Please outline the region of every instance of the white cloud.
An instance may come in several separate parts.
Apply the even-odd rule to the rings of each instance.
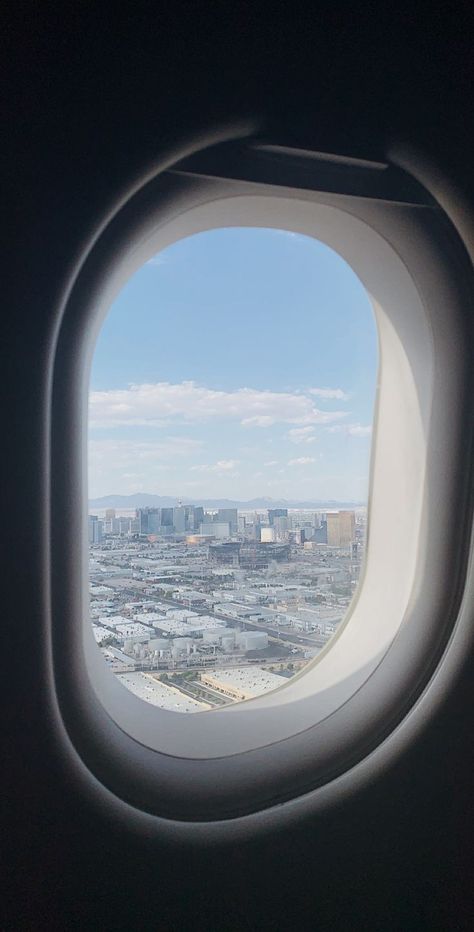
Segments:
[[[359,424],[353,424],[348,427],[348,432],[351,436],[364,437],[370,436],[372,432],[372,426],[368,425],[364,426]]]
[[[310,464],[316,461],[314,457],[305,456],[293,459],[288,461],[288,466],[297,466]]]
[[[248,418],[244,418],[241,422],[241,425],[245,427],[269,427],[274,425],[276,421],[276,418],[266,415],[259,415]]]
[[[195,465],[190,467],[190,471],[203,472],[226,473],[234,469],[238,464],[239,460],[220,460],[213,464],[205,464]]]
[[[175,421],[187,422],[206,421],[213,419],[237,419],[245,427],[268,427],[278,422],[298,425],[329,424],[347,416],[347,412],[337,411],[322,411],[315,407],[312,398],[301,393],[279,392],[242,388],[229,392],[210,389],[190,381],[175,384],[166,382],[147,384],[131,384],[128,388],[103,391],[91,391],[89,401],[90,427],[163,426]]]
[[[288,437],[292,443],[296,444],[307,443],[311,443],[315,442],[316,438],[314,435],[314,426],[306,426],[308,427],[296,428],[291,429],[288,433]]]
[[[89,444],[89,458],[91,462],[103,462],[108,466],[117,466],[125,462],[130,463],[133,469],[142,461],[153,462],[161,461],[179,456],[185,456],[194,455],[196,451],[202,447],[202,441],[186,437],[174,436],[169,436],[160,441],[152,442],[133,442],[126,440],[100,439],[90,439]]]
[[[334,389],[328,388],[309,388],[309,394],[325,399],[333,399],[347,401],[350,397],[348,393],[339,388]]]
[[[270,461],[265,462],[262,464],[266,467],[272,467],[278,465],[278,461],[274,460],[270,460]]]
[[[167,476],[176,478],[176,467],[178,462],[194,456],[202,448],[202,442],[186,437],[176,437],[170,436],[156,442],[135,442],[107,438],[90,440],[88,450],[90,491],[92,496],[107,494],[112,490],[126,494],[138,491],[154,491],[157,485],[161,485]]]
[[[350,436],[359,437],[367,437],[371,435],[372,431],[372,425],[362,425],[358,423],[353,424],[343,424],[345,425],[337,424],[326,428],[327,431],[331,433],[343,433]]]

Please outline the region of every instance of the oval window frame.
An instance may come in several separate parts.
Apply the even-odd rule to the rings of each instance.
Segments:
[[[99,301],[105,309],[130,274],[133,265],[144,262],[143,242],[148,240],[149,256],[156,252],[157,229],[168,229],[176,217],[189,228],[191,204],[215,211],[217,203],[260,197],[281,207],[285,198],[337,212],[361,222],[408,264],[428,314],[432,345],[439,352],[438,370],[452,373],[451,384],[434,385],[437,367],[433,366],[433,396],[425,400],[425,425],[431,426],[425,454],[447,424],[448,412],[456,405],[460,419],[450,419],[451,440],[443,455],[437,451],[437,475],[428,475],[430,502],[424,505],[440,521],[443,514],[440,483],[449,501],[466,502],[466,482],[460,483],[457,464],[463,451],[462,427],[466,416],[465,387],[468,381],[468,341],[460,339],[466,331],[464,278],[452,273],[459,270],[460,252],[454,236],[436,210],[337,195],[311,193],[251,184],[191,178],[160,174],[124,204],[90,249],[73,285],[63,316],[56,355],[52,425],[53,507],[53,626],[54,672],[62,716],[75,745],[92,771],[122,798],[165,817],[192,821],[233,817],[273,805],[320,786],[366,756],[401,721],[430,678],[454,624],[462,592],[463,568],[460,556],[465,535],[457,543],[453,515],[446,515],[444,540],[430,550],[430,599],[426,602],[427,579],[417,581],[425,596],[422,611],[416,586],[410,590],[407,607],[411,623],[401,624],[383,657],[363,681],[317,723],[249,747],[215,747],[198,756],[183,755],[183,748],[153,748],[147,735],[139,734],[107,704],[108,685],[102,692],[85,631],[91,629],[84,613],[84,573],[78,573],[78,562],[84,566],[84,539],[79,547],[71,532],[82,521],[85,484],[84,453],[84,383],[86,345],[89,355],[100,320],[97,310]],[[458,585],[445,593],[435,579],[445,579],[447,560]],[[430,524],[426,516],[420,523],[425,545],[418,549],[418,561],[425,559]],[[256,713],[258,704],[269,705],[267,697],[248,703]],[[113,682],[94,644],[95,656]],[[404,677],[400,678],[400,657],[405,660]],[[441,305],[447,301],[451,312],[446,316]],[[80,619],[87,626],[78,638]],[[63,468],[65,451],[69,467],[66,475]],[[142,245],[131,251],[130,240]],[[227,709],[234,717],[240,706]],[[271,702],[269,718],[276,718]],[[63,533],[59,538],[59,514]],[[67,526],[65,546],[61,541]]]

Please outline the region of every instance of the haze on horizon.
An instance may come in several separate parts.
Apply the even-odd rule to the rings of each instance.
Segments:
[[[350,504],[356,507],[366,507],[366,502],[353,500],[319,499],[298,500],[294,499],[272,498],[257,494],[252,499],[220,498],[215,497],[210,498],[168,495],[164,496],[146,492],[141,492],[125,495],[112,493],[89,499],[89,505],[101,509],[109,507],[118,509],[124,508],[133,510],[138,507],[157,506],[167,507],[176,505],[180,503],[188,505],[204,505],[212,509],[214,507],[213,503],[220,503],[215,507],[236,507],[241,510],[254,509],[260,510],[275,507],[286,507],[292,510],[303,510],[309,508],[319,508],[323,506],[341,506]]]

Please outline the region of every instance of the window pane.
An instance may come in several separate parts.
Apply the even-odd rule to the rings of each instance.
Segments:
[[[315,239],[285,230],[225,227],[183,238],[147,262],[127,283],[111,308],[96,345],[90,385],[89,473],[90,612],[94,635],[106,662],[127,688],[158,707],[184,712],[204,711],[279,688],[325,648],[345,617],[357,586],[364,553],[370,446],[378,361],[376,325],[368,296],[357,276],[339,255]]]

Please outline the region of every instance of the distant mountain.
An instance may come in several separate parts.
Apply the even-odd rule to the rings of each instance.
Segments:
[[[89,508],[102,509],[106,508],[127,509],[150,507],[173,507],[180,501],[184,504],[199,505],[209,509],[228,508],[237,508],[241,510],[250,510],[266,508],[312,508],[322,510],[334,508],[338,509],[361,506],[366,504],[362,502],[327,500],[316,500],[302,501],[279,499],[274,499],[267,497],[261,497],[245,501],[226,499],[216,499],[182,498],[156,495],[147,493],[137,493],[130,495],[109,495],[89,500]]]

